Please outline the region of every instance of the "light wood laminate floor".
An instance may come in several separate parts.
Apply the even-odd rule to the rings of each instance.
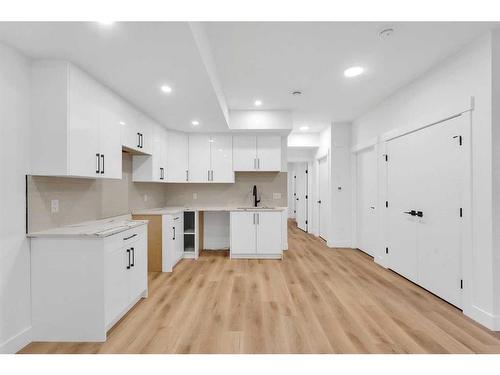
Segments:
[[[457,309],[394,273],[375,264],[370,257],[358,250],[342,249],[328,249],[323,241],[301,231],[290,221],[289,226],[289,249],[282,260],[229,260],[227,252],[204,252],[198,261],[184,260],[177,265],[173,273],[149,273],[150,296],[136,305],[109,333],[106,343],[32,343],[20,353],[475,353],[500,353],[500,335],[483,328],[466,317]]]

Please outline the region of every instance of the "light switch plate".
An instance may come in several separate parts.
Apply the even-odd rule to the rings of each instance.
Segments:
[[[59,211],[59,201],[58,199],[54,199],[52,200],[51,201],[51,213],[58,213]]]
[[[281,199],[281,193],[273,193],[273,198],[274,200],[278,200]]]
[[[148,200],[148,195],[146,194],[144,194],[143,198],[144,202],[147,202]]]
[[[193,193],[193,200],[197,200],[197,196],[198,198],[197,194],[198,193]]]

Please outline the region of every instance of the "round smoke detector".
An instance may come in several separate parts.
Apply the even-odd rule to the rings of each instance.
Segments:
[[[383,39],[385,39],[393,35],[394,31],[395,31],[394,28],[385,28],[379,32],[379,37]]]

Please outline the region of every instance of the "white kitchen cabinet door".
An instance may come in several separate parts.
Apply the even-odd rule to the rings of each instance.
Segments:
[[[166,158],[166,182],[175,182],[179,183],[188,181],[188,135],[182,132],[172,131],[168,130],[166,135],[167,139]]]
[[[230,212],[230,248],[231,254],[255,254],[257,245],[256,240],[256,213],[252,212]]]
[[[100,94],[98,85],[78,69],[71,68],[69,82],[69,141],[69,158],[68,162],[70,175],[85,177],[100,177],[100,139],[99,126],[101,119]]]
[[[256,218],[257,225],[256,248],[258,254],[281,254],[283,249],[282,238],[282,219],[281,212],[277,211],[258,212]]]
[[[210,172],[211,168],[210,161],[210,152],[211,136],[204,134],[189,134],[189,156],[188,160],[189,166],[189,182],[202,183],[210,181]]]
[[[141,237],[136,242],[132,243],[128,247],[130,251],[130,262],[129,285],[129,303],[132,303],[141,294],[147,289],[147,237]]]
[[[262,171],[281,171],[281,137],[272,135],[257,136],[257,170]]]
[[[184,249],[184,239],[183,216],[183,212],[179,215],[175,215],[173,218],[174,236],[174,254],[175,260],[174,265],[183,257]]]
[[[105,258],[105,318],[106,326],[110,324],[116,316],[117,316],[129,305],[128,274],[128,256],[127,249],[120,247],[107,252]]]
[[[122,131],[122,145],[126,148],[131,150],[136,151],[140,150],[140,139],[138,127],[139,118],[139,114],[130,106],[124,101],[120,101],[120,108]]]
[[[234,171],[256,171],[257,153],[257,146],[256,144],[257,140],[255,136],[241,135],[233,136],[233,167]]]
[[[121,131],[119,107],[116,104],[116,100],[113,94],[108,91],[103,91],[101,97],[101,110],[100,133],[100,146],[99,151],[101,154],[101,177],[117,179],[122,179],[122,150],[121,139],[118,135]]]
[[[140,135],[140,152],[148,154],[152,154],[153,140],[152,134],[153,132],[153,121],[144,115],[139,113],[138,116],[138,122],[137,131]]]
[[[211,182],[228,183],[234,183],[233,159],[232,136],[228,135],[215,135],[211,137]]]

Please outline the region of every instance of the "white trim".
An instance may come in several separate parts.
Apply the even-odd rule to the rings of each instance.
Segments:
[[[496,331],[500,330],[500,316],[492,314],[478,307],[478,306],[473,305],[469,308],[463,310],[464,315],[468,316],[468,317],[482,325],[491,330]]]
[[[31,334],[32,326],[26,328],[17,334],[0,344],[0,354],[12,354],[16,353],[30,343],[31,343],[32,336]]]
[[[460,116],[465,113],[472,111],[470,107],[469,109],[463,111],[446,117],[436,121],[429,123],[404,127],[397,128],[387,132],[383,133],[380,137],[380,142],[386,142],[394,139],[423,129],[443,122]]]
[[[357,153],[371,147],[373,147],[379,143],[379,137],[375,137],[363,142],[359,143],[352,147],[351,150],[352,153]]]

